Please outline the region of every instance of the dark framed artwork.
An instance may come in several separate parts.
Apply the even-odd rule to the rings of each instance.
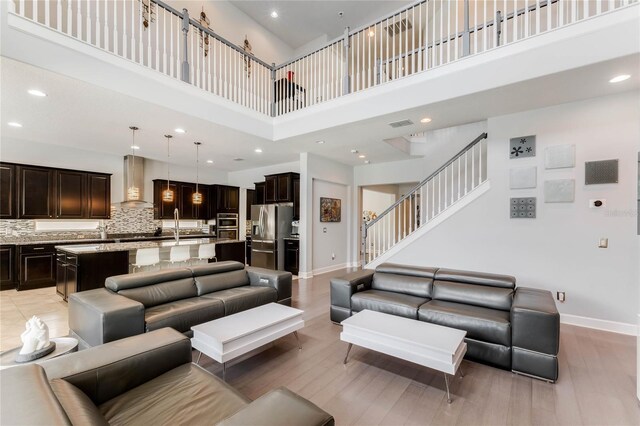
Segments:
[[[321,197],[320,200],[320,222],[341,222],[341,200],[337,199]]]

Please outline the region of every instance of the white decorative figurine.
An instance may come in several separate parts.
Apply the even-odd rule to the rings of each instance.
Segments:
[[[36,359],[51,353],[55,348],[55,343],[49,341],[49,331],[48,327],[41,319],[36,316],[34,316],[25,323],[25,331],[21,334],[21,338],[23,345],[16,359],[17,362],[24,362]]]

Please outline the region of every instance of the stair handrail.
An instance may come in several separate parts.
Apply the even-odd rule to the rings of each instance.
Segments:
[[[467,145],[442,166],[432,173],[404,195],[392,205],[371,221],[364,225],[365,234],[361,237],[366,239],[366,230],[372,226],[390,212],[414,194],[417,190],[428,182],[453,163],[479,142],[488,137],[488,133],[484,132]]]

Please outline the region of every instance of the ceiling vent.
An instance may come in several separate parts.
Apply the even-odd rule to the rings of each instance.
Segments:
[[[400,121],[389,123],[389,126],[393,128],[397,128],[407,126],[414,124],[411,120],[406,119]]]
[[[385,27],[384,29],[388,34],[389,37],[393,37],[398,35],[401,33],[412,29],[412,22],[405,18],[399,21]]]

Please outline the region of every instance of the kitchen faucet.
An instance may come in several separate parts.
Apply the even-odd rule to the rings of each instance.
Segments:
[[[179,243],[179,212],[178,208],[174,208],[174,236],[176,243]]]

